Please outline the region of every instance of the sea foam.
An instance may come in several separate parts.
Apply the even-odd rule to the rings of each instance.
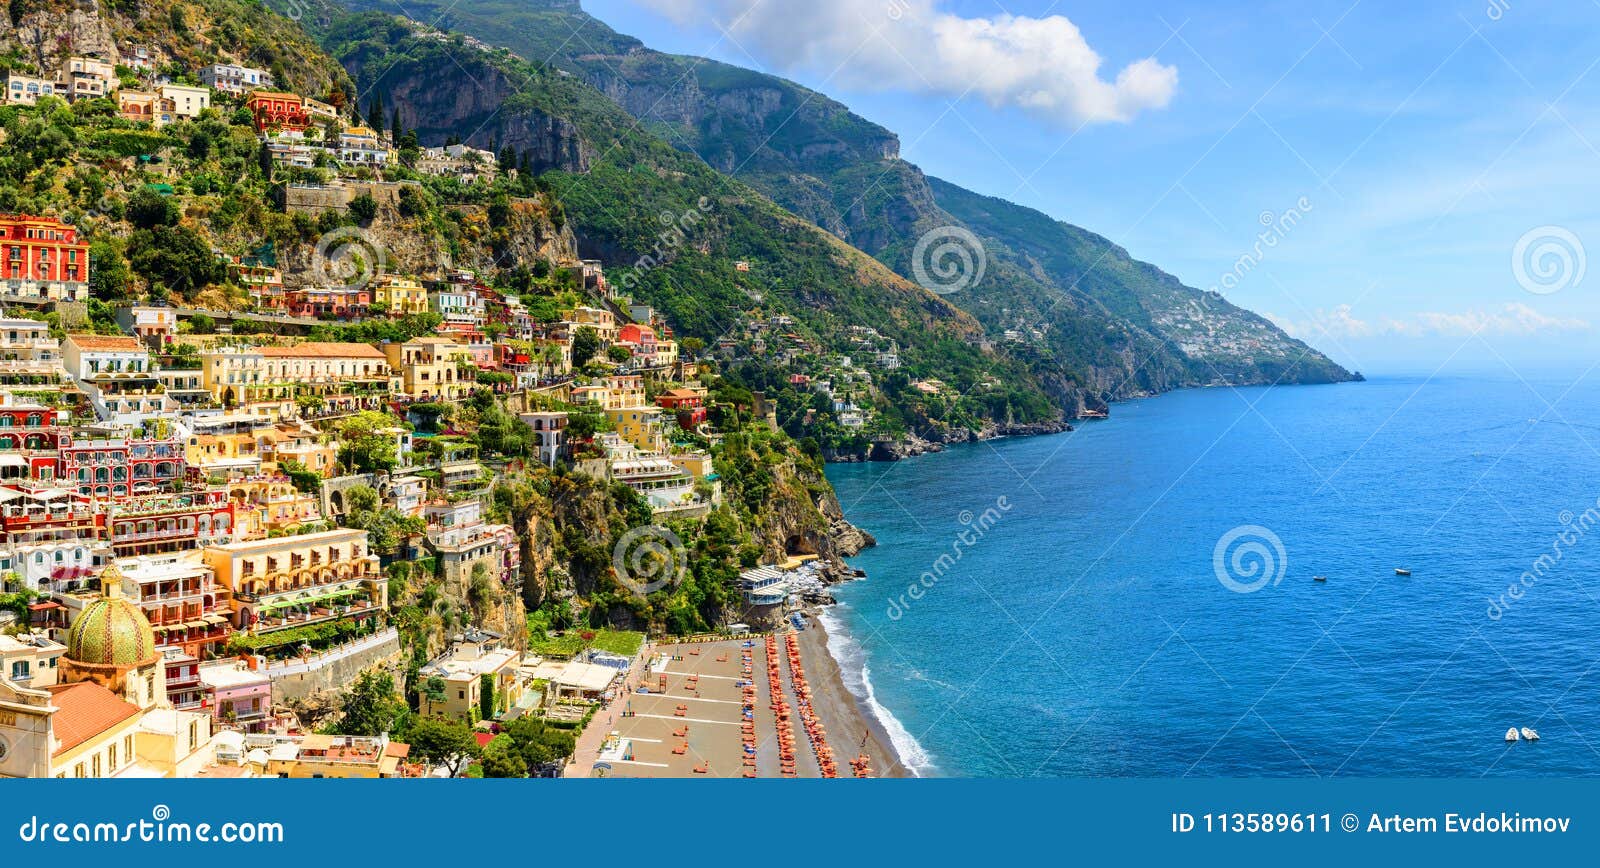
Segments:
[[[828,634],[828,651],[839,667],[844,685],[882,726],[902,764],[913,776],[924,777],[937,773],[937,768],[928,752],[895,715],[879,702],[871,682],[871,675],[864,648],[850,633],[842,618],[832,611],[837,606],[823,607],[816,616]]]

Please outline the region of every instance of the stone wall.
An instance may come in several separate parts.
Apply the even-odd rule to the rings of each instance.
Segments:
[[[391,627],[372,635],[303,660],[298,658],[267,666],[266,671],[272,681],[273,701],[278,704],[305,699],[318,692],[337,692],[354,681],[362,671],[390,663],[400,656],[401,648],[397,630]]]

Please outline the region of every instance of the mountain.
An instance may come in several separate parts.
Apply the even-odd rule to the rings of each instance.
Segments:
[[[406,14],[463,32],[583,78],[640,121],[641,126],[885,263],[904,277],[915,278],[917,240],[945,226],[966,229],[982,240],[987,263],[981,281],[946,298],[979,318],[991,340],[1010,345],[1069,409],[1081,388],[1090,404],[1183,386],[1215,383],[1322,382],[1351,379],[1353,375],[1265,320],[1212,294],[1196,291],[1093,233],[1018,206],[933,179],[899,157],[898,137],[826,96],[789,81],[716,61],[657,52],[588,15],[573,0],[421,0],[405,3]],[[401,11],[395,0],[345,0],[349,7]]]

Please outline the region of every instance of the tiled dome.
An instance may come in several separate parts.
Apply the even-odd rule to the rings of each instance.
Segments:
[[[136,604],[119,596],[122,574],[113,565],[101,576],[107,595],[89,604],[73,623],[68,633],[65,656],[75,662],[93,666],[132,667],[149,663],[157,656],[155,636],[150,622]]]

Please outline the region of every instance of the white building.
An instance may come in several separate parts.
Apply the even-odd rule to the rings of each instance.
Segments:
[[[273,76],[265,71],[231,64],[214,64],[200,69],[199,76],[203,84],[214,89],[236,95],[241,95],[250,90],[275,87]]]
[[[211,105],[211,93],[208,88],[171,84],[165,84],[158,87],[158,92],[163,98],[172,100],[174,115],[186,118],[197,118],[200,113]]]

